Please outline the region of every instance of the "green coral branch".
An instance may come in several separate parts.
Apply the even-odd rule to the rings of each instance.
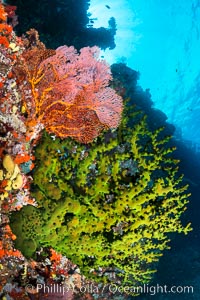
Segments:
[[[103,282],[115,280],[108,276],[111,269],[115,274],[115,279],[118,283],[135,285],[147,282],[151,279],[156,269],[156,264],[165,249],[169,249],[169,241],[168,233],[178,232],[187,234],[191,229],[190,224],[183,226],[180,219],[185,210],[190,195],[187,191],[187,186],[182,184],[183,177],[179,175],[178,166],[178,161],[173,158],[174,148],[167,145],[171,137],[163,137],[163,129],[159,129],[152,133],[148,130],[145,116],[139,118],[139,114],[129,107],[129,111],[125,110],[125,115],[119,128],[115,131],[106,133],[91,144],[86,146],[78,144],[70,139],[53,141],[45,132],[42,143],[36,148],[37,166],[34,173],[34,186],[32,194],[38,202],[38,208],[32,207],[27,207],[18,212],[14,212],[11,217],[11,225],[13,232],[17,235],[16,245],[26,255],[33,256],[36,248],[42,246],[49,246],[65,255],[79,265],[83,273],[87,276]],[[31,250],[27,251],[26,243],[31,242],[33,246]],[[92,270],[101,276],[95,277]]]

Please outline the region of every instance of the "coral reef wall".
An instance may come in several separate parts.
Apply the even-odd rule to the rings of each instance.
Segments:
[[[191,229],[190,224],[181,221],[181,217],[186,208],[190,194],[178,169],[178,160],[174,158],[174,149],[170,143],[169,129],[158,128],[158,122],[150,126],[145,113],[138,110],[139,102],[134,106],[134,98],[126,99],[129,95],[123,76],[117,77],[117,65],[114,81],[112,81],[111,71],[107,63],[99,57],[99,49],[95,47],[85,47],[78,51],[72,46],[60,46],[56,49],[50,49],[40,41],[38,33],[35,29],[31,29],[19,38],[13,29],[17,22],[15,13],[16,7],[0,4],[0,134],[0,185],[1,225],[0,230],[1,296],[6,295],[12,299],[32,299],[42,296],[52,299],[44,290],[45,285],[60,283],[62,287],[76,282],[66,296],[71,300],[78,289],[87,282],[94,283],[96,289],[106,283],[113,283],[127,288],[124,294],[135,294],[131,289],[132,284],[148,283],[156,270],[159,259],[165,249],[169,249],[170,235],[175,232],[187,234]],[[111,298],[110,292],[105,291],[103,298]],[[94,296],[91,291],[81,299]],[[39,292],[38,285],[42,283],[43,290]],[[101,299],[99,293],[96,298]]]

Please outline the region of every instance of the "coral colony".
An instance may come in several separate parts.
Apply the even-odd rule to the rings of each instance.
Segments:
[[[86,47],[77,52],[74,47],[61,46],[55,50],[47,49],[34,29],[30,29],[25,36],[18,38],[13,30],[17,21],[15,13],[16,7],[0,4],[0,144],[0,199],[1,203],[0,280],[1,296],[10,299],[56,299],[57,294],[65,294],[65,299],[75,299],[77,294],[81,294],[81,299],[107,299],[124,297],[128,294],[135,294],[131,287],[149,283],[156,269],[156,264],[165,249],[169,249],[169,233],[178,232],[187,234],[191,229],[190,224],[183,226],[180,218],[186,207],[189,195],[178,171],[178,161],[173,158],[174,148],[168,147],[169,137],[164,136],[162,128],[153,132],[149,131],[145,116],[128,104],[128,99],[122,99],[110,85],[112,78],[110,69],[106,62],[99,59],[99,49],[95,47]],[[85,287],[92,286],[92,290]]]

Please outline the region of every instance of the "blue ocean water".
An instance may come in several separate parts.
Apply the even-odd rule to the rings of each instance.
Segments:
[[[117,25],[116,42],[116,48],[112,51],[106,50],[104,54],[106,59],[111,63],[122,60],[126,62],[128,66],[140,72],[140,84],[144,89],[149,88],[152,95],[152,99],[156,108],[161,109],[167,116],[169,122],[175,124],[177,131],[177,135],[181,135],[184,139],[191,142],[200,152],[200,79],[199,60],[200,38],[200,0],[179,0],[175,1],[171,0],[164,1],[160,0],[133,0],[129,1],[123,0],[113,1],[115,0],[103,1],[91,0],[90,12],[94,18],[94,27],[107,26],[108,19],[112,16],[116,18]]]

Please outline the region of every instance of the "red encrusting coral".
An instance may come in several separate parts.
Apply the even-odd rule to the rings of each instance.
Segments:
[[[7,17],[7,15],[4,8],[3,4],[0,3],[0,21],[6,21]]]
[[[6,13],[2,4],[0,4],[0,35],[1,33],[0,40],[0,45],[2,45],[7,48],[9,47],[9,38],[12,32],[12,26],[11,26],[6,23],[7,17],[7,13]]]
[[[1,230],[2,236],[1,238],[3,239],[0,241],[0,261],[5,257],[14,257],[23,258],[23,256],[21,252],[19,250],[13,249],[12,241],[16,239],[15,235],[13,234],[9,225],[10,224],[4,224]]]
[[[0,3],[0,89],[0,170],[0,197],[1,211],[5,213],[11,210],[19,209],[25,204],[34,204],[34,199],[29,198],[29,193],[31,178],[28,174],[33,167],[33,160],[34,158],[32,154],[33,148],[30,141],[27,141],[27,130],[24,117],[22,111],[22,103],[16,77],[13,71],[14,66],[24,50],[21,39],[16,36],[11,25],[7,25],[7,18],[15,17],[15,7],[11,7],[7,6],[5,11],[3,5]],[[13,167],[5,166],[4,158],[9,157],[9,163]]]

